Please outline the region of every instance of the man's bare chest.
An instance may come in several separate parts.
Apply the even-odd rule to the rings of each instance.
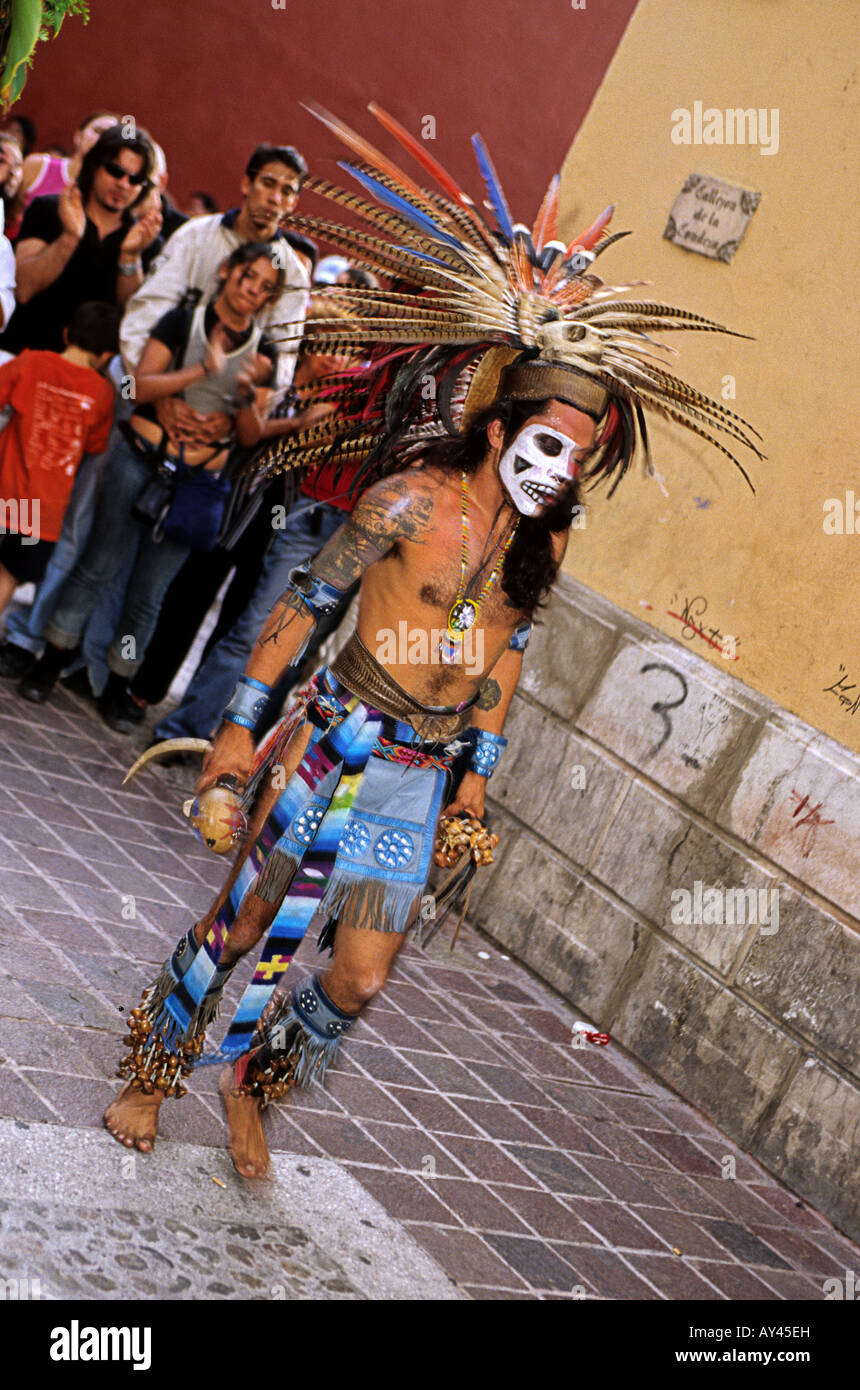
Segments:
[[[464,567],[461,535],[435,534],[424,547],[409,547],[409,554],[404,557],[411,588],[428,621],[444,628],[452,607],[460,599],[467,598],[478,604],[481,623],[486,626],[515,626],[522,616],[506,595],[502,586],[502,575],[506,556],[503,536],[501,544],[484,534],[468,536],[466,562]]]

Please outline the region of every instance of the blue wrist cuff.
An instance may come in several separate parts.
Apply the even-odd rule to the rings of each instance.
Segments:
[[[469,769],[474,772],[489,779],[495,769],[508,741],[503,736],[494,734],[483,730],[478,730],[478,738],[469,762]]]
[[[229,702],[222,715],[223,721],[232,722],[253,731],[268,706],[268,698],[272,688],[254,679],[243,675],[239,679]]]
[[[244,674],[239,677],[239,683],[243,684],[268,695],[271,691],[273,687]]]

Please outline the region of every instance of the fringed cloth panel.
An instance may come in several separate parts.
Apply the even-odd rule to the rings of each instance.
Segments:
[[[154,1031],[171,1051],[214,1021],[229,970],[218,970],[222,947],[247,892],[279,906],[258,963],[219,1049],[200,1057],[197,1065],[232,1060],[248,1049],[262,1013],[317,912],[355,926],[385,931],[404,932],[428,877],[436,826],[451,764],[459,748],[458,742],[419,744],[412,726],[366,706],[323,669],[302,712],[290,714],[266,741],[251,778],[256,789],[284,755],[287,738],[308,723],[312,730],[302,762],[288,781],[246,859],[229,897],[199,950],[185,938],[181,974],[174,954],[145,1000]]]

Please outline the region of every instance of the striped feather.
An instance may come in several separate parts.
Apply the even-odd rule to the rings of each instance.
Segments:
[[[377,179],[361,170],[356,166],[342,161],[338,166],[348,171],[369,191],[381,201],[389,205],[404,218],[432,237],[460,251],[461,243],[451,236],[431,217],[415,207],[402,196],[387,188]]]

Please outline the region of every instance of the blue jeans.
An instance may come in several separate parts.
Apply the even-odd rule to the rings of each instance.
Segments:
[[[7,612],[4,636],[10,642],[39,656],[44,648],[43,627],[53,612],[69,576],[83,553],[92,527],[98,491],[106,462],[119,435],[115,424],[132,414],[134,402],[125,400],[121,391],[124,368],[118,355],[112,362],[108,373],[118,393],[115,408],[115,423],[106,452],[85,457],[78,471],[63,522],[61,534],[30,608],[18,607]],[[129,556],[127,564],[111,583],[104,587],[84,631],[81,653],[70,665],[86,663],[93,692],[100,695],[108,676],[105,655],[120,619],[133,556]]]
[[[64,517],[61,532],[31,606],[10,608],[5,623],[5,639],[39,657],[44,647],[43,628],[53,612],[70,575],[83,553],[91,530],[96,507],[96,498],[105,463],[110,454],[110,448],[104,454],[86,456],[78,472]],[[94,690],[99,694],[107,675],[104,656],[120,618],[125,590],[133,556],[129,556],[127,565],[114,581],[104,589],[86,627],[82,650]]]
[[[128,679],[138,669],[154,630],[161,604],[170,582],[189,553],[190,546],[165,538],[158,542],[153,539],[151,523],[137,522],[131,510],[145,484],[152,478],[152,469],[120,435],[116,438],[107,460],[97,498],[93,523],[84,552],[62,590],[52,614],[42,630],[46,640],[63,649],[77,649],[91,613],[95,610],[105,586],[129,574],[121,613],[115,626],[107,653],[107,669]]]
[[[283,529],[278,530],[265,558],[261,575],[250,603],[230,630],[213,648],[194,676],[179,706],[158,724],[154,732],[159,739],[182,737],[210,737],[221,721],[222,713],[247,662],[256,639],[274,605],[286,587],[290,571],[318,551],[348,518],[345,512],[327,503],[318,503],[315,508],[307,498],[300,498],[295,514],[289,516]],[[276,700],[278,693],[277,686],[270,700]],[[281,680],[288,679],[292,666]]]

